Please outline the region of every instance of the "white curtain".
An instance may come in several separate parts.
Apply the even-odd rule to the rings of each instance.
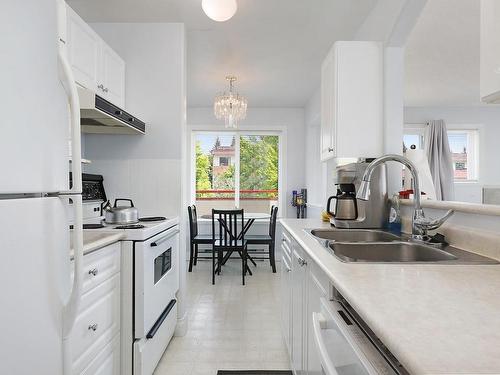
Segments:
[[[454,176],[452,154],[450,149],[446,127],[444,120],[433,120],[429,121],[425,136],[425,148],[434,185],[437,200],[454,200]]]

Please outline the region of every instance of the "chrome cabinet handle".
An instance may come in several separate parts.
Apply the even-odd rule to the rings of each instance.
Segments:
[[[107,88],[103,88],[103,91],[106,93],[110,90],[106,87]]]
[[[303,258],[299,257],[297,260],[300,266],[304,266],[307,265],[307,260],[306,262]]]
[[[329,147],[328,150],[328,152],[333,152],[334,151],[333,147]]]
[[[291,269],[288,267],[286,267],[286,272],[291,272]]]
[[[99,89],[103,90],[104,92],[104,85],[102,84],[100,84],[96,87]]]
[[[94,323],[95,324],[92,324],[88,326],[88,330],[95,331],[93,332],[97,331],[98,327],[98,324]]]
[[[98,273],[99,272],[97,268],[95,268],[88,271],[88,273],[89,275],[96,276]]]

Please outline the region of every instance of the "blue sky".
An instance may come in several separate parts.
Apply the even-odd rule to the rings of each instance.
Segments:
[[[196,141],[199,141],[202,149],[204,153],[208,154],[212,148],[214,144],[217,137],[217,135],[213,134],[197,134],[196,139]],[[233,136],[232,134],[230,135],[219,135],[219,138],[222,146],[228,146],[230,145],[232,141]]]

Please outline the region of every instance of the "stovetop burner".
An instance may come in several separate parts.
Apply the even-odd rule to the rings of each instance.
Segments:
[[[150,222],[159,221],[163,221],[167,219],[166,217],[158,216],[156,217],[147,217],[139,218],[139,221],[142,222]]]
[[[83,229],[97,229],[104,228],[104,225],[102,224],[83,224]]]
[[[114,228],[115,229],[140,229],[145,228],[145,226],[140,224],[131,224],[127,225],[121,225]]]

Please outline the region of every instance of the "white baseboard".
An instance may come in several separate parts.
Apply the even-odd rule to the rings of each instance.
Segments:
[[[188,313],[186,312],[182,318],[178,318],[177,320],[177,324],[174,332],[174,336],[179,337],[185,336],[188,330]]]

